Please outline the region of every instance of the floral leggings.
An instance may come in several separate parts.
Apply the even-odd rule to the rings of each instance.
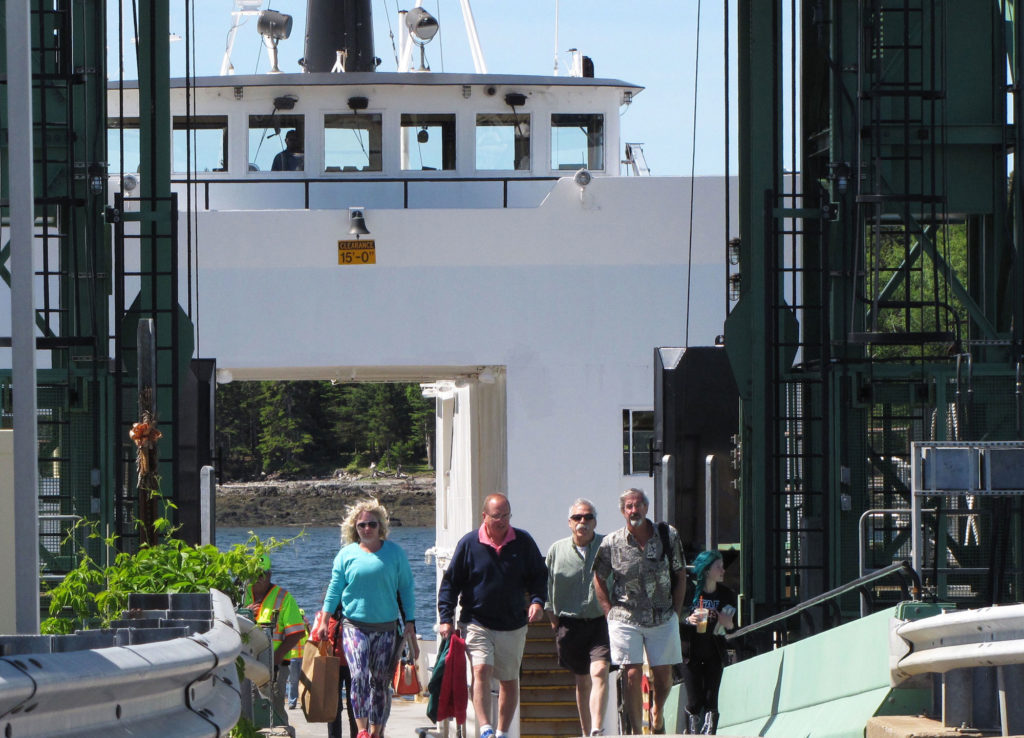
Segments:
[[[384,726],[389,715],[391,699],[392,661],[398,635],[396,630],[380,632],[364,631],[348,622],[343,623],[343,648],[351,673],[352,712],[355,718],[368,718],[371,725]]]

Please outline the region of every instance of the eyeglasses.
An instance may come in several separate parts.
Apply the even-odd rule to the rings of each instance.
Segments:
[[[588,521],[588,522],[594,520],[596,516],[590,512],[586,514],[574,514],[569,516],[571,520],[575,522]]]
[[[378,528],[379,523],[376,521],[366,521],[357,523],[357,528],[361,529],[366,528],[374,529]]]
[[[510,518],[511,514],[510,512],[508,513],[503,513],[495,515],[489,513],[485,513],[489,517],[495,520],[506,520]]]

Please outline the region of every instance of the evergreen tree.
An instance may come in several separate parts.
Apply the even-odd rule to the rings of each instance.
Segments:
[[[219,386],[217,396],[217,430],[222,478],[226,480],[251,478],[259,474],[322,475],[353,462],[362,468],[374,464],[387,470],[431,459],[434,423],[434,402],[423,397],[418,384],[362,384],[340,385],[317,381],[289,382],[237,382]]]

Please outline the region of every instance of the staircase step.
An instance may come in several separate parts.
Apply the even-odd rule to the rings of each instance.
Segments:
[[[528,670],[524,669],[521,673],[521,683],[525,686],[575,686],[575,680],[572,674],[566,670],[562,669],[554,670]]]
[[[568,670],[558,665],[553,631],[548,623],[540,622],[529,625],[524,652],[520,684],[520,738],[571,738],[581,734],[575,699],[575,678]]]
[[[554,655],[556,652],[555,644],[553,639],[544,640],[542,639],[527,639],[524,649],[524,655],[537,654],[550,654]]]
[[[545,654],[524,654],[522,661],[522,668],[527,669],[562,669],[558,662],[557,657],[554,653]]]
[[[571,701],[574,705],[575,695],[574,685],[529,685],[521,684],[520,695],[521,704],[533,704],[547,702]]]
[[[546,736],[550,737],[561,736],[577,736],[581,732],[578,717],[574,714],[571,718],[548,718],[537,720],[521,718],[520,723],[520,733],[523,738],[530,736]]]
[[[563,700],[549,702],[535,703],[520,702],[520,714],[522,719],[537,719],[554,718],[563,719],[570,715],[574,720],[577,716],[577,710],[575,701],[568,702]]]

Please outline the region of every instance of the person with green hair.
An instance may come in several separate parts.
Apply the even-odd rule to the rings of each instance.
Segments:
[[[683,627],[690,642],[689,659],[685,662],[691,681],[686,709],[689,734],[716,734],[719,717],[718,694],[724,669],[726,652],[725,633],[735,629],[736,594],[723,584],[725,570],[722,554],[715,550],[705,550],[697,556],[693,565],[695,591],[688,616]]]

